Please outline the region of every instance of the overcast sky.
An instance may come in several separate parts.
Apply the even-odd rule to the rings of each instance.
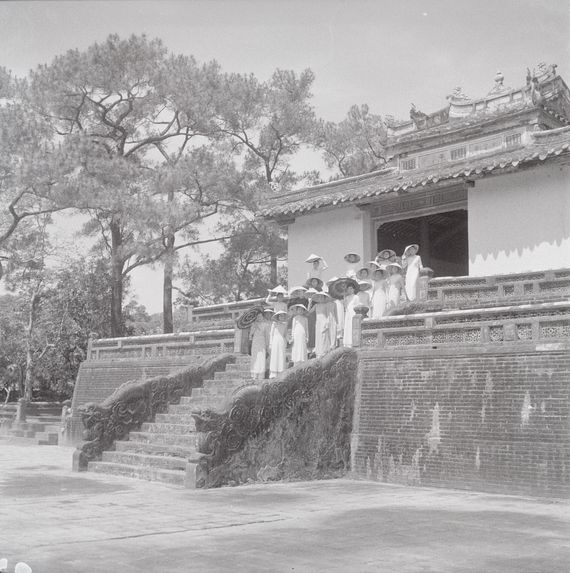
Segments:
[[[570,2],[566,0],[285,0],[151,0],[69,1],[0,2],[0,64],[19,75],[69,49],[86,47],[114,32],[124,37],[134,33],[161,38],[174,53],[192,54],[200,61],[216,59],[225,71],[252,72],[263,80],[276,68],[300,70],[309,67],[316,73],[313,102],[318,115],[328,120],[340,121],[352,104],[367,103],[373,112],[407,119],[411,102],[427,114],[446,105],[445,96],[460,85],[470,97],[483,96],[492,86],[496,70],[502,70],[506,85],[516,87],[524,84],[527,67],[534,68],[538,62],[557,63],[559,73],[569,82],[570,28]],[[161,309],[160,279],[148,271],[136,275],[134,282],[141,302],[154,312]]]

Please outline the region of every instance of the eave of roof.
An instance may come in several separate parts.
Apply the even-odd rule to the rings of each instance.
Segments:
[[[540,162],[562,155],[570,154],[570,126],[547,131],[532,133],[533,142],[529,145],[512,150],[495,153],[456,163],[404,174],[392,168],[364,175],[342,179],[333,182],[274,196],[260,210],[261,215],[270,219],[276,219],[298,215],[314,210],[337,205],[355,203],[367,198],[373,198],[391,192],[410,189],[447,180],[472,178],[507,169],[517,168],[533,162]]]

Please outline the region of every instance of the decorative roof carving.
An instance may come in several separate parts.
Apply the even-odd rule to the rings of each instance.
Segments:
[[[507,169],[516,169],[520,166],[531,163],[554,159],[559,155],[570,156],[570,127],[561,128],[528,134],[529,140],[527,145],[518,145],[511,149],[502,147],[483,155],[468,157],[464,160],[442,165],[432,165],[407,173],[403,173],[393,168],[386,168],[377,172],[344,179],[276,196],[267,202],[261,212],[264,217],[277,218],[305,213],[315,209],[372,199],[384,194],[401,190],[410,190],[441,182],[450,182],[478,176]]]
[[[467,101],[471,101],[471,98],[466,95],[463,91],[462,86],[458,86],[453,89],[453,90],[451,94],[447,96],[447,99],[451,101],[460,101],[464,102]]]
[[[488,92],[487,96],[497,95],[510,92],[514,88],[504,86],[504,76],[501,71],[497,71],[495,78],[494,77],[495,84],[492,89]]]

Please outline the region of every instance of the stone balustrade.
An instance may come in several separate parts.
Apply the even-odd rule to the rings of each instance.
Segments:
[[[486,344],[511,343],[521,341],[541,343],[553,343],[570,340],[570,302],[560,301],[558,302],[464,310],[454,310],[388,317],[378,320],[355,318],[355,339],[361,347],[376,346],[380,347],[401,348],[419,345],[437,347],[441,345],[464,344]]]
[[[501,306],[509,304],[516,304],[562,300],[570,298],[570,269],[559,269],[540,272],[532,272],[521,274],[498,275],[479,277],[444,277],[431,279],[427,291],[427,301],[436,304],[444,309]]]
[[[172,334],[149,335],[119,338],[94,339],[89,342],[87,357],[87,361],[144,360],[152,360],[164,358],[174,358],[178,356],[217,354],[234,351],[234,340],[235,336],[234,327],[225,329],[209,330]]]
[[[228,303],[217,304],[192,308],[189,314],[188,321],[191,326],[195,328],[196,326],[201,327],[204,323],[233,322],[245,311],[254,306],[262,303],[263,299],[260,298]]]

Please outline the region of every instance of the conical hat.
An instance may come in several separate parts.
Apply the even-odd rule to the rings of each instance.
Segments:
[[[396,252],[390,249],[384,249],[377,254],[376,259],[376,260],[380,261],[387,261],[396,256]]]
[[[282,321],[287,320],[287,313],[284,311],[278,311],[272,316],[272,320],[275,321]]]
[[[294,286],[296,287],[291,287],[289,291],[289,296],[294,297],[296,297],[301,296],[305,294],[307,290],[307,288],[303,286]]]
[[[274,294],[280,294],[287,295],[287,290],[281,285],[278,286],[272,289],[268,289],[268,291]]]
[[[321,291],[323,292],[317,292],[312,295],[311,300],[317,303],[328,302],[334,299],[325,291]]]
[[[361,259],[360,255],[357,253],[353,252],[349,252],[345,254],[344,259],[345,260],[347,260],[347,256],[348,257],[352,255],[353,255],[357,257],[357,261],[354,262],[359,262]]]
[[[404,249],[403,256],[405,256],[407,255],[407,251],[412,248],[415,248],[417,253],[419,250],[419,245],[417,244],[410,244]]]
[[[368,290],[372,287],[371,283],[370,283],[366,281],[358,281],[359,291],[364,291]]]
[[[386,268],[391,267],[396,267],[400,269],[402,269],[402,267],[399,263],[395,262],[391,262],[387,264],[386,263]]]
[[[306,260],[305,262],[307,263],[311,263],[316,261],[322,259],[322,257],[316,254],[312,253]]]
[[[312,281],[317,281],[317,289],[322,289],[324,282],[323,284],[323,280],[317,277],[311,277],[307,279],[306,286],[307,288],[311,288]]]
[[[299,303],[295,303],[297,304],[294,304],[289,307],[290,309],[295,308],[301,308],[305,311],[307,311],[307,307],[303,304]]]

